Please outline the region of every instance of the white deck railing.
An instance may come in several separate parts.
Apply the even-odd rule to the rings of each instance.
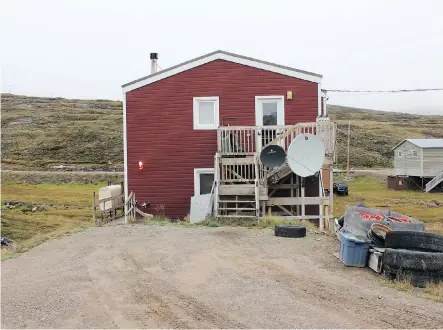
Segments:
[[[298,135],[304,133],[309,133],[321,136],[324,143],[326,155],[333,155],[334,153],[336,134],[336,124],[332,122],[316,122],[312,123],[300,123],[290,126],[229,126],[219,127],[217,131],[218,151],[222,156],[229,155],[252,155],[261,151],[265,147],[270,144],[279,144],[286,151],[294,138]]]

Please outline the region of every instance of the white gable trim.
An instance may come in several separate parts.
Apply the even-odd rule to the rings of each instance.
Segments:
[[[216,52],[211,55],[199,58],[193,61],[187,62],[182,65],[176,66],[171,69],[167,69],[163,72],[161,71],[157,74],[150,76],[123,87],[123,92],[125,93],[177,74],[194,68],[216,60],[223,60],[248,66],[284,75],[312,82],[320,84],[322,78],[316,75],[312,75],[308,73],[300,72],[283,67],[262,62],[247,58],[239,57],[220,52]]]
[[[128,192],[128,159],[127,154],[128,150],[127,143],[127,131],[126,110],[126,95],[127,94],[123,93],[123,131],[124,153],[124,186],[125,202],[124,206],[125,218],[125,223],[127,223],[127,206],[126,202],[128,198],[129,193]]]

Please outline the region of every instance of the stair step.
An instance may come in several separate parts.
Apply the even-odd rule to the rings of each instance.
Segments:
[[[221,217],[228,218],[257,218],[257,216],[253,215],[218,215],[217,218],[223,218]]]
[[[219,210],[226,210],[241,211],[253,211],[257,210],[254,208],[229,208],[221,207],[223,208],[219,208]]]
[[[217,202],[222,203],[255,203],[255,200],[236,200],[238,201],[234,200],[220,200]]]

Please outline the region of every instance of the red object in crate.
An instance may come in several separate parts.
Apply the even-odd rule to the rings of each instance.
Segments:
[[[410,222],[407,218],[401,217],[390,217],[386,216],[383,214],[378,215],[366,214],[368,213],[359,212],[359,214],[363,219],[371,221],[380,221],[385,220],[389,221],[406,223],[410,223]]]
[[[390,222],[391,221],[398,222],[408,223],[410,222],[407,218],[399,217],[389,217]]]
[[[374,215],[361,212],[359,214],[363,219],[373,221],[380,221],[384,219],[385,217],[386,216],[382,214],[380,215]]]

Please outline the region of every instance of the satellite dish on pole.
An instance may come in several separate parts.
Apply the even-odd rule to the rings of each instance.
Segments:
[[[260,154],[260,159],[263,164],[267,167],[272,169],[273,168],[277,167],[283,164],[286,158],[286,154],[284,150],[281,146],[277,145],[269,145],[264,148]]]
[[[324,162],[325,156],[324,144],[320,137],[312,134],[300,134],[292,141],[288,149],[287,156],[288,164],[293,172],[301,177],[305,177],[312,176],[321,169]]]

